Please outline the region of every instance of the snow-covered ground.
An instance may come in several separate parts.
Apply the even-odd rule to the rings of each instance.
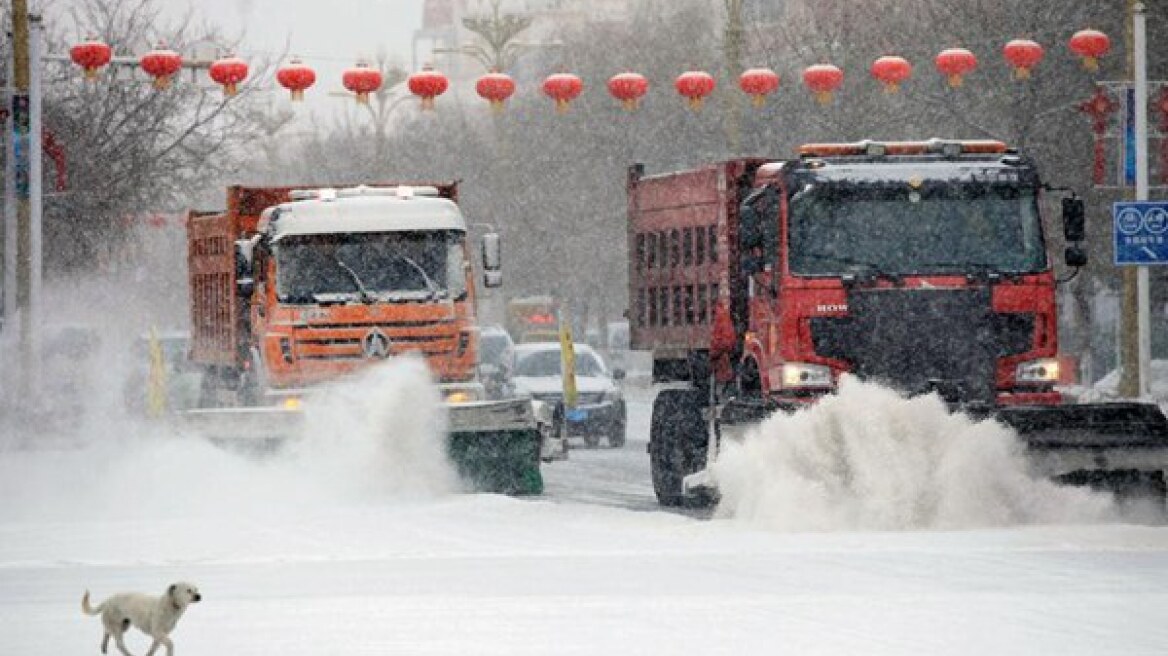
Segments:
[[[727,458],[720,472],[728,500],[715,516],[661,511],[653,500],[645,451],[651,392],[631,384],[630,439],[624,449],[573,450],[568,461],[546,465],[547,494],[531,500],[461,493],[432,441],[440,425],[420,366],[394,363],[318,409],[305,443],[280,457],[250,460],[187,437],[124,420],[95,419],[83,445],[0,452],[0,652],[25,655],[97,653],[102,633],[97,619],[81,615],[79,601],[86,588],[99,600],[122,589],[160,593],[176,579],[199,584],[205,600],[191,607],[173,635],[179,654],[637,654],[715,653],[906,654],[1160,654],[1168,642],[1168,528],[1125,521],[1102,499],[1029,480],[1008,436],[859,384],[805,416],[773,422]],[[145,651],[147,640],[136,633],[128,641],[136,655]]]

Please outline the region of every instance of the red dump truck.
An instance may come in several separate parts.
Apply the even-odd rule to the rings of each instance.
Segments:
[[[654,399],[649,448],[654,488],[662,505],[716,496],[716,483],[706,468],[716,458],[720,439],[740,426],[779,411],[794,412],[833,392],[845,372],[887,384],[908,394],[935,392],[956,408],[977,416],[992,416],[1014,427],[1028,446],[1036,470],[1065,482],[1112,486],[1163,496],[1168,457],[1168,421],[1155,405],[1139,403],[1068,404],[1056,388],[1060,380],[1055,277],[1038,200],[1045,189],[1033,162],[996,141],[930,141],[806,145],[790,160],[736,159],[690,170],[651,176],[635,165],[628,176],[628,225],[631,338],[633,348],[652,350],[654,381],[671,384]],[[1062,203],[1067,265],[1085,265],[1083,201],[1071,195]]]
[[[538,492],[542,485],[539,470],[542,431],[530,400],[522,399],[487,401],[478,374],[475,286],[466,222],[457,203],[456,183],[433,182],[420,184],[391,183],[367,186],[229,187],[225,211],[191,212],[188,218],[192,361],[203,370],[201,407],[186,414],[187,420],[219,438],[282,440],[299,421],[301,400],[322,386],[393,356],[417,352],[425,358],[445,398],[450,428],[449,453],[462,472],[480,488],[511,492]],[[482,244],[485,285],[501,284],[498,237],[486,234]]]

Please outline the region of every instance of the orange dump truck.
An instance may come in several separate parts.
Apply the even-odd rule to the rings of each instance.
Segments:
[[[449,416],[449,453],[463,474],[481,489],[525,493],[540,492],[539,459],[542,433],[530,400],[487,401],[477,374],[476,289],[465,220],[458,205],[456,182],[345,187],[229,187],[226,212],[191,212],[187,220],[192,342],[190,358],[203,372],[200,408],[186,418],[219,438],[285,440],[299,422],[301,400],[328,383],[393,356],[416,352],[424,356],[442,390]],[[498,237],[492,234],[482,238],[484,285],[501,284]]]

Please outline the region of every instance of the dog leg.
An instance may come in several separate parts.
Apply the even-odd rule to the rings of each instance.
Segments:
[[[119,633],[114,635],[115,639],[115,644],[123,655],[124,656],[133,656],[132,652],[129,652],[124,643],[123,634]]]
[[[108,645],[110,637],[110,633],[106,632],[105,631],[101,645],[101,650],[102,654],[108,654]]]
[[[156,637],[149,650],[147,651],[145,656],[153,656],[160,645],[161,646],[166,646],[167,656],[173,656],[173,643],[167,636],[163,635],[163,636]]]

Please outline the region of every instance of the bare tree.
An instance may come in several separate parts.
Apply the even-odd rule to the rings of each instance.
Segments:
[[[136,71],[114,65],[94,84],[83,83],[72,63],[46,63],[44,79],[45,125],[66,154],[68,170],[67,187],[47,198],[45,221],[46,267],[50,273],[89,269],[108,262],[109,256],[135,229],[134,216],[182,209],[212,186],[213,182],[234,174],[244,151],[267,130],[277,129],[255,90],[270,83],[270,67],[264,62],[251,61],[251,79],[235,96],[227,97],[200,74],[183,73],[168,90],[156,90]],[[190,17],[166,28],[154,0],[82,0],[73,10],[80,35],[49,29],[48,50],[63,53],[77,38],[94,33],[122,54],[141,52],[161,40],[179,51],[193,44],[216,44],[224,54],[236,46],[212,27],[194,27]]]

